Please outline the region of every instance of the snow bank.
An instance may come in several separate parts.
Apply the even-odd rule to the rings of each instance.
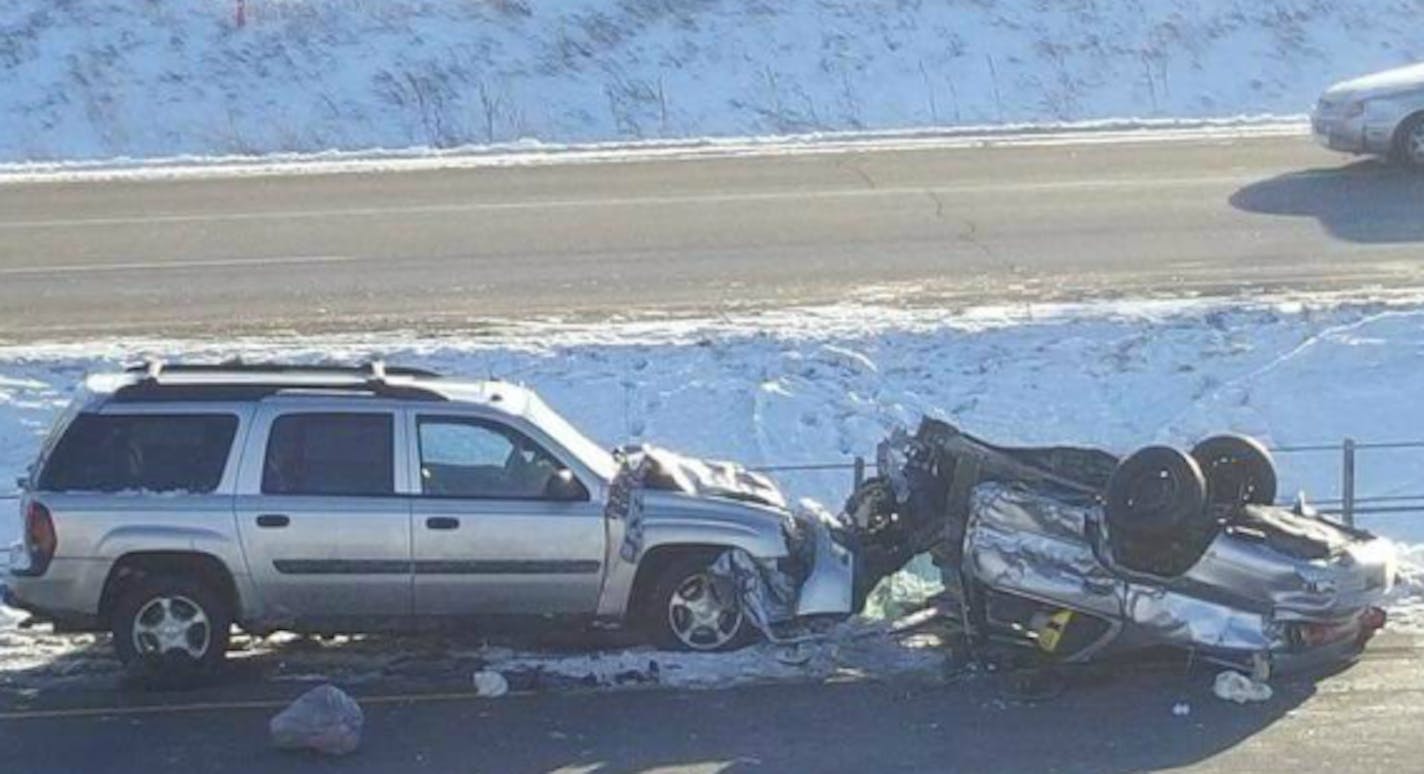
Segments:
[[[1028,0],[947,0],[933,4],[900,0],[583,0],[247,0],[244,26],[237,27],[234,1],[12,0],[0,9],[0,162],[421,147],[442,148],[533,139],[552,143],[1086,120],[1113,117],[1190,117],[1302,113],[1332,80],[1424,58],[1416,22],[1424,11],[1422,0],[1103,0],[1069,3]]]

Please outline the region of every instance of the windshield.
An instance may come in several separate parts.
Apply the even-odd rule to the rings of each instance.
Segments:
[[[584,435],[562,416],[536,396],[531,393],[527,409],[530,419],[538,426],[542,428],[592,470],[605,482],[610,481],[617,472],[617,464],[612,454]]]

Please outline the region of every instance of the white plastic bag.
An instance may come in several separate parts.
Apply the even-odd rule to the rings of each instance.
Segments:
[[[501,673],[490,670],[482,670],[474,673],[473,680],[478,696],[486,698],[495,698],[505,695],[509,689],[507,681]]]
[[[1253,679],[1236,671],[1226,670],[1217,675],[1214,685],[1214,693],[1219,698],[1241,704],[1245,704],[1249,702],[1261,702],[1269,700],[1274,693],[1268,684]]]
[[[274,745],[282,749],[308,749],[330,755],[346,755],[356,750],[360,743],[364,715],[358,703],[344,692],[330,684],[325,684],[308,691],[270,720],[269,729]]]

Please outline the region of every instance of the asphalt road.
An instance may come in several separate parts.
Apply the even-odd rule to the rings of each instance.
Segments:
[[[1419,284],[1424,275],[1418,248],[1424,237],[1424,177],[1327,154],[1304,137],[869,152],[410,172],[137,182],[0,184],[0,340],[115,335],[467,327],[489,317],[695,311],[821,302],[889,294],[902,301],[939,304],[1160,292],[1232,292],[1247,288],[1347,288]]]
[[[1320,681],[1278,680],[1271,701],[1238,707],[1211,696],[1211,668],[1105,668],[1069,674],[1064,692],[1035,704],[1017,700],[1002,677],[976,677],[957,682],[864,682],[767,686],[721,691],[638,691],[510,696],[494,700],[435,694],[405,694],[390,686],[354,687],[367,712],[362,750],[334,763],[269,748],[266,721],[305,686],[269,683],[194,694],[139,696],[65,692],[0,703],[0,752],[7,772],[276,772],[320,770],[477,772],[770,771],[863,772],[875,771],[1130,772],[1171,768],[1208,772],[1413,771],[1424,758],[1421,652],[1413,639],[1377,639],[1361,663]],[[1177,704],[1186,704],[1188,715],[1174,713]]]

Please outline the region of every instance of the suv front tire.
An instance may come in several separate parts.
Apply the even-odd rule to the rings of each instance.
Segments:
[[[116,653],[132,677],[151,687],[185,687],[198,684],[212,677],[221,668],[229,642],[232,613],[222,596],[209,585],[195,578],[170,575],[145,575],[133,579],[119,595],[109,617]]]
[[[713,576],[709,568],[717,557],[716,553],[694,552],[689,551],[674,558],[663,566],[654,578],[644,615],[645,624],[654,643],[661,649],[706,652],[737,650],[755,639],[755,629],[743,610],[734,584]]]

